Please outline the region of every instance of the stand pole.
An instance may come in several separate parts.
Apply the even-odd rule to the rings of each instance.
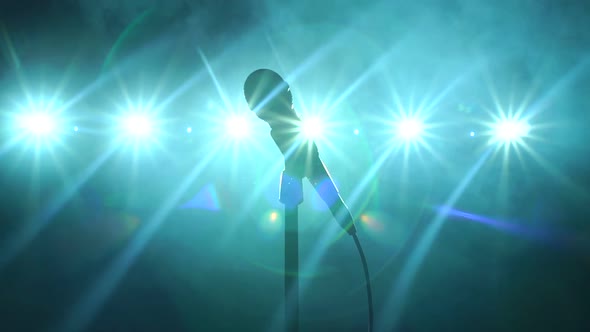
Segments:
[[[302,181],[301,177],[292,176],[284,171],[282,172],[279,193],[279,201],[284,204],[285,224],[284,245],[285,301],[285,324],[286,332],[298,332],[299,328],[299,284],[298,280],[299,268],[298,241],[298,207],[303,201]]]
[[[299,283],[298,279],[299,267],[298,242],[298,207],[290,208],[286,206],[285,211],[285,278],[285,323],[287,332],[298,332],[299,328]]]

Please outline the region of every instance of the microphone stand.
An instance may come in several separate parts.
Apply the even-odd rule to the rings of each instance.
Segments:
[[[298,332],[299,328],[299,283],[298,279],[299,269],[298,240],[298,207],[303,201],[302,178],[292,176],[283,171],[281,175],[281,179],[279,189],[279,200],[284,206],[284,219],[285,223],[284,238],[284,252],[285,312],[285,323],[287,332]]]
[[[319,153],[314,143],[302,145],[297,139],[298,125],[301,120],[293,108],[293,99],[288,85],[278,73],[268,69],[258,69],[250,74],[244,84],[244,95],[251,110],[256,112],[258,117],[268,123],[271,128],[270,134],[285,159],[285,169],[282,173],[279,191],[279,200],[284,206],[285,233],[284,238],[285,254],[284,258],[285,306],[285,326],[287,332],[298,332],[299,326],[299,284],[298,280],[299,268],[298,241],[298,207],[303,201],[302,179],[306,176],[317,190],[322,181],[326,181],[327,187],[324,193],[320,195],[329,207],[335,219],[345,231],[353,237],[361,258],[365,275],[369,308],[369,332],[372,331],[373,314],[372,303],[372,295],[367,264],[357,236],[353,217],[340,196],[327,170],[319,157]]]

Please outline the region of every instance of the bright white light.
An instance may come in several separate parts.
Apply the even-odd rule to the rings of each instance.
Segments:
[[[359,135],[359,130],[358,129],[354,129],[353,133],[355,134],[353,135]]]
[[[129,135],[137,137],[144,137],[150,135],[153,131],[153,122],[149,116],[141,114],[131,114],[123,117],[122,121],[122,125],[123,129]]]
[[[413,140],[419,138],[422,133],[424,129],[423,123],[420,120],[411,118],[401,120],[397,124],[397,135],[401,138],[405,140]]]
[[[310,118],[303,119],[301,123],[301,134],[307,139],[314,140],[322,137],[323,133],[323,126],[322,122],[319,118],[315,117],[308,117]]]
[[[231,136],[235,138],[243,138],[247,137],[250,133],[250,127],[248,121],[244,117],[240,116],[236,116],[234,115],[227,119],[226,126],[227,133]]]
[[[473,131],[471,131],[470,134],[471,137],[474,137],[475,136],[475,132]]]
[[[530,127],[525,121],[511,120],[502,120],[494,126],[494,134],[497,141],[506,142],[511,142],[520,140],[528,134]]]
[[[19,121],[20,128],[24,130],[28,133],[38,136],[44,136],[48,135],[53,134],[57,127],[56,123],[56,119],[48,113],[30,113],[22,116]]]
[[[79,127],[78,126],[74,126],[73,130],[76,132],[80,131],[79,130]]]
[[[192,131],[192,127],[187,127],[186,130],[186,132],[190,134]]]

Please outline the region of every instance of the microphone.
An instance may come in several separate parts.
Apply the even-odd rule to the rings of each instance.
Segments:
[[[320,158],[318,148],[313,141],[301,137],[300,132],[301,120],[293,108],[293,99],[288,85],[279,74],[269,69],[258,69],[250,74],[247,78],[244,85],[244,94],[250,109],[255,112],[257,116],[269,124],[271,128],[271,136],[284,157],[285,163],[284,173],[292,178],[300,179],[307,178],[322,199],[326,203],[335,219],[346,232],[351,235],[356,234],[354,219],[339,193],[326,167]]]

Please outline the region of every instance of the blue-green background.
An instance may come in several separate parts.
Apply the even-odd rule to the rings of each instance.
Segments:
[[[0,331],[273,331],[282,328],[283,271],[282,208],[277,199],[281,157],[268,134],[269,128],[246,108],[241,89],[245,76],[259,67],[273,68],[289,79],[298,112],[328,115],[334,133],[317,142],[323,159],[355,216],[373,279],[376,327],[381,331],[587,331],[590,327],[589,292],[590,250],[588,163],[590,6],[583,1],[269,1],[102,1],[11,1],[0,4],[1,29],[0,86],[2,129],[0,156]],[[301,331],[364,331],[367,311],[360,261],[349,236],[339,237],[337,225],[307,183],[300,221],[300,252],[302,264]],[[50,100],[61,107],[66,129],[58,142],[35,148],[24,141],[14,142],[13,114],[26,110],[28,94],[33,102]],[[135,150],[119,141],[114,119],[129,103],[157,106],[163,135]],[[504,150],[488,144],[487,125],[502,113],[521,108],[533,128],[524,148]],[[391,124],[400,107],[428,115],[428,145],[395,150]],[[218,127],[229,111],[247,116],[255,132],[249,139],[221,146],[223,130]],[[481,164],[453,204],[454,213],[440,220],[439,212],[479,160]],[[433,238],[426,237],[436,224],[440,227]]]

